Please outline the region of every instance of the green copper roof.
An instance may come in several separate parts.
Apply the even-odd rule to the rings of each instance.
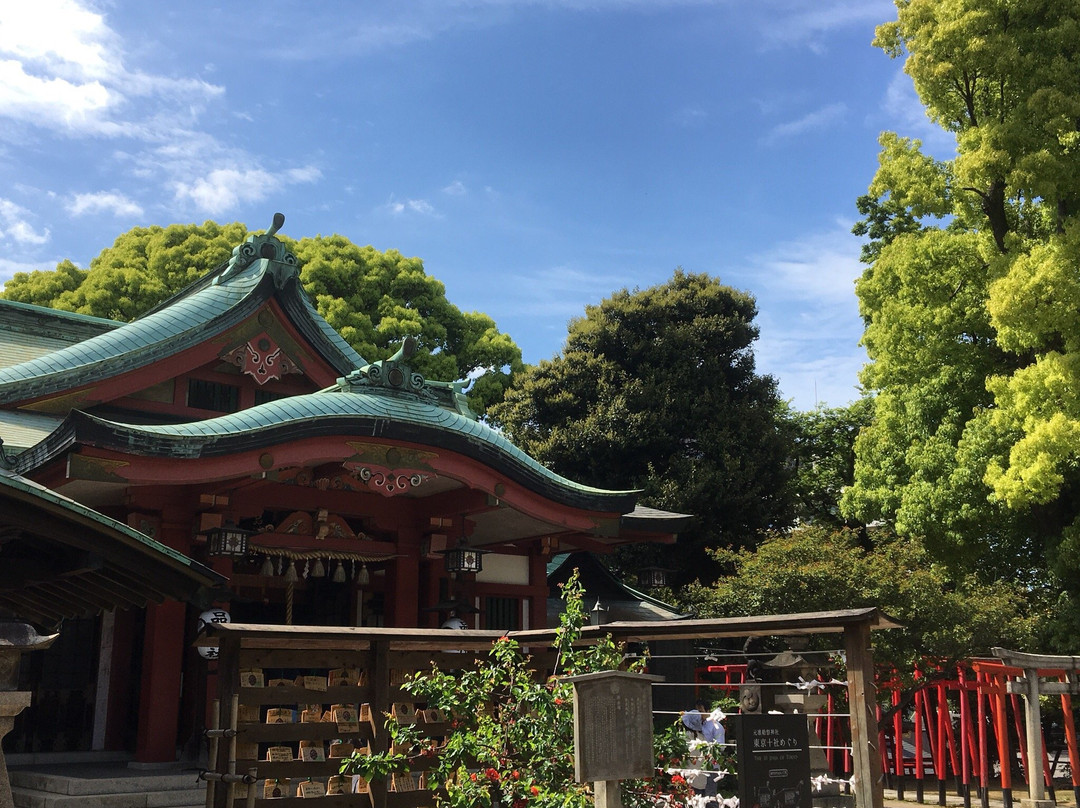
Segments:
[[[75,344],[0,371],[0,404],[53,394],[83,386],[161,360],[223,332],[255,313],[263,303],[275,295],[303,334],[311,340],[338,371],[346,374],[366,362],[317,312],[300,285],[295,259],[273,235],[253,236],[235,250],[231,260],[137,320]]]
[[[256,407],[204,421],[171,425],[134,425],[113,422],[76,411],[49,438],[17,458],[17,468],[23,471],[37,467],[68,449],[75,442],[150,456],[195,459],[233,454],[309,437],[328,436],[359,436],[399,440],[454,451],[485,463],[525,486],[562,503],[591,510],[624,513],[633,508],[636,492],[607,490],[581,485],[556,474],[513,445],[504,435],[481,422],[408,393],[328,391],[274,400]]]

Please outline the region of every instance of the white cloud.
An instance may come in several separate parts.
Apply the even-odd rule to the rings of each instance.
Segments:
[[[689,127],[702,122],[708,117],[708,113],[700,106],[685,106],[676,111],[673,117],[676,124],[681,127]]]
[[[862,273],[864,266],[859,260],[860,240],[849,232],[854,222],[837,220],[835,229],[822,233],[809,235],[797,241],[780,242],[759,255],[753,260],[749,271],[753,279],[752,289],[768,289],[773,294],[787,298],[814,302],[828,306],[854,301],[854,282]]]
[[[29,211],[8,199],[0,198],[0,240],[7,240],[15,242],[21,245],[40,245],[49,241],[50,233],[47,228],[40,232],[32,226],[28,220],[31,215]]]
[[[871,34],[874,25],[895,17],[895,8],[890,0],[824,0],[808,3],[797,0],[781,0],[777,2],[763,3],[758,9],[762,14],[760,26],[766,46],[773,48],[786,48],[795,45],[804,45],[817,54],[827,51],[823,36],[837,29],[853,27],[865,27]]]
[[[808,132],[825,129],[835,122],[843,118],[847,112],[846,104],[839,102],[831,104],[809,113],[795,120],[774,126],[763,140],[767,144],[772,144],[780,140],[801,135]]]
[[[396,216],[402,215],[408,212],[414,213],[435,218],[442,218],[432,204],[424,199],[412,199],[401,201],[391,198],[388,202],[383,205],[382,209]]]
[[[623,273],[601,273],[591,269],[585,270],[566,265],[560,265],[545,268],[532,272],[514,275],[503,286],[502,309],[513,316],[558,318],[564,321],[570,318],[584,315],[586,305],[596,304],[617,290],[634,284],[634,280]]]
[[[956,146],[955,137],[930,120],[923,105],[916,92],[911,78],[898,68],[887,88],[881,103],[881,113],[885,119],[882,126],[905,136],[917,138],[923,142],[926,152],[934,155],[939,159],[951,159],[955,156]]]
[[[463,182],[459,180],[456,180],[451,183],[442,189],[443,193],[450,196],[463,196],[469,192]]]
[[[144,187],[156,185],[173,189],[176,200],[211,214],[221,214],[245,201],[258,201],[284,186],[318,181],[322,172],[312,165],[280,167],[273,176],[243,149],[228,146],[199,126],[209,104],[224,97],[224,89],[194,76],[167,76],[127,67],[124,42],[108,24],[107,16],[87,0],[40,0],[22,3],[0,1],[0,119],[16,122],[20,127],[0,127],[0,140],[30,142],[29,132],[41,131],[68,139],[109,138],[117,144],[108,156]],[[143,204],[116,191],[93,194],[71,194],[67,209],[73,216],[108,210],[117,216],[142,214]],[[33,231],[20,233],[24,241],[34,237]],[[10,238],[21,231],[6,227]]]
[[[304,167],[289,169],[284,172],[285,176],[289,182],[297,184],[304,184],[316,182],[323,177],[321,170],[314,166],[309,165]]]
[[[159,141],[208,99],[220,96],[224,90],[196,78],[175,78],[128,70],[123,63],[123,47],[119,37],[109,28],[103,15],[74,0],[36,0],[32,3],[0,2],[0,56],[7,58],[0,60],[0,116],[70,136],[125,136]],[[160,106],[152,109],[130,103],[137,98],[158,102]]]
[[[212,215],[217,215],[244,203],[261,201],[288,184],[312,182],[322,177],[321,171],[311,166],[305,168],[289,170],[277,175],[260,168],[243,169],[234,167],[214,169],[190,182],[179,181],[175,183],[176,200],[193,202],[196,208]]]
[[[76,216],[80,216],[89,213],[108,212],[118,217],[142,216],[144,212],[142,206],[116,191],[103,191],[93,193],[77,194],[67,203],[66,207],[69,212]]]
[[[102,79],[117,72],[115,37],[106,25],[102,16],[72,0],[36,0],[32,3],[7,2],[0,5],[0,51],[5,51],[57,74],[77,79]]]
[[[761,335],[755,350],[759,370],[780,378],[782,393],[801,409],[808,409],[822,401],[838,407],[856,398],[857,373],[867,359],[859,343],[863,331],[853,284],[865,268],[859,261],[860,241],[850,233],[851,221],[838,221],[833,229],[773,245],[732,275],[734,285],[753,289],[759,308],[758,323]]]

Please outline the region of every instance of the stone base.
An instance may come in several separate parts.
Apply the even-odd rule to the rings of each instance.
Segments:
[[[1055,808],[1055,802],[1047,799],[1039,800],[1024,798],[1019,801],[1021,808]]]

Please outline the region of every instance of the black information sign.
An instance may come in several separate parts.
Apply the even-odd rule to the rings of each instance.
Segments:
[[[811,808],[811,796],[808,727],[806,715],[753,714],[743,713],[739,718],[737,743],[740,808]]]

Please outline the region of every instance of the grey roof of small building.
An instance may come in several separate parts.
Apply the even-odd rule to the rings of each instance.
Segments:
[[[13,301],[0,299],[0,368],[10,367],[58,350],[77,342],[88,339],[121,326],[120,322]]]
[[[24,411],[0,409],[0,440],[3,446],[8,452],[25,450],[41,442],[62,423],[63,417]]]

